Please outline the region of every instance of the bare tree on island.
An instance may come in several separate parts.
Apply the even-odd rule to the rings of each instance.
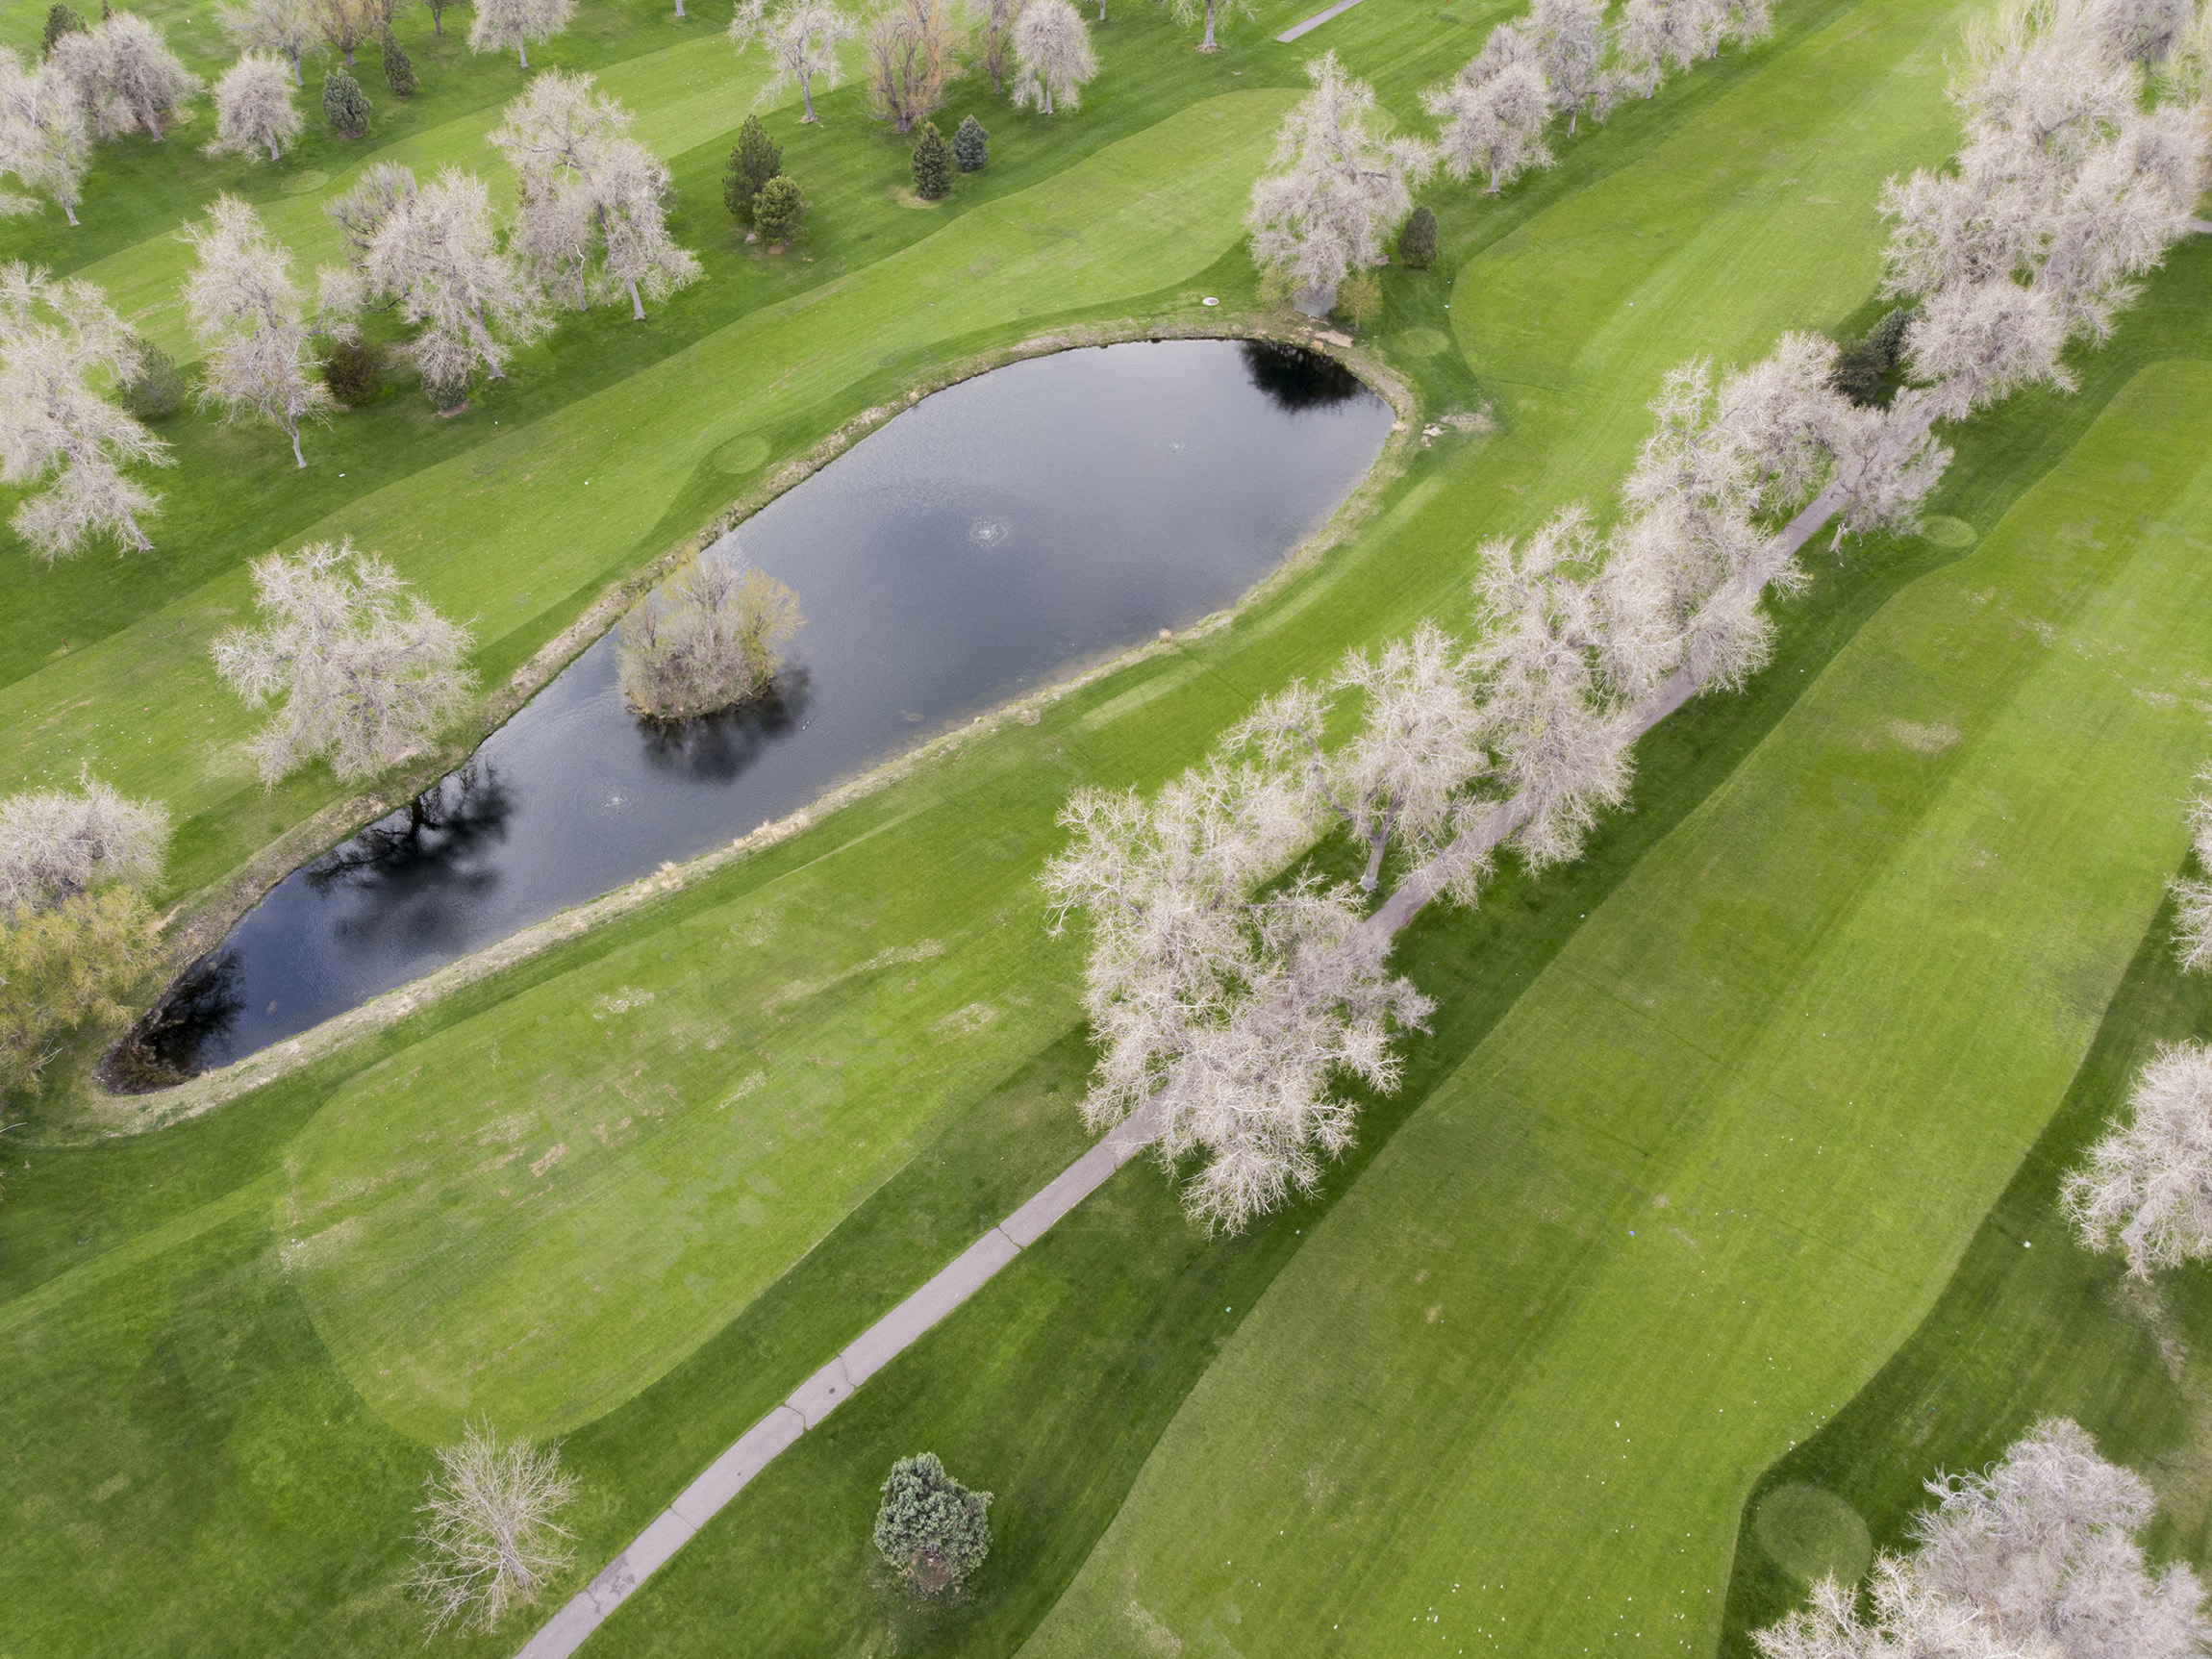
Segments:
[[[796,597],[787,586],[745,563],[741,554],[709,552],[684,566],[623,618],[617,636],[617,674],[626,701],[635,712],[654,718],[674,719],[709,714],[765,693],[780,666],[780,650],[805,623]]]
[[[222,406],[228,422],[251,415],[277,426],[289,440],[297,466],[306,467],[300,437],[303,422],[327,420],[335,400],[317,374],[300,295],[289,278],[290,255],[268,237],[251,206],[227,192],[216,199],[204,223],[187,226],[183,237],[194,249],[197,263],[184,289],[191,329],[208,355],[201,402]],[[281,63],[264,60],[282,81]]]
[[[2176,1562],[2153,1573],[2137,1536],[2155,1513],[2155,1496],[2141,1476],[2099,1456],[2090,1436],[2069,1419],[2046,1419],[1984,1473],[1936,1477],[1925,1486],[1937,1504],[1915,1517],[1911,1553],[1880,1552],[1871,1572],[1871,1608],[1862,1612],[1856,1589],[1829,1575],[1815,1586],[1809,1606],[1752,1635],[1763,1659],[2199,1659],[2212,1633],[2202,1610],[2203,1589],[2190,1567]]]
[[[217,115],[217,138],[205,147],[208,154],[254,154],[264,148],[272,162],[281,159],[284,149],[299,138],[305,121],[292,103],[293,81],[283,61],[272,55],[248,52],[236,61],[216,82],[213,94]]]
[[[527,45],[530,41],[547,39],[564,32],[573,16],[575,0],[475,0],[475,13],[466,41],[471,53],[515,49],[520,66],[527,71]]]
[[[1345,75],[1332,51],[1305,65],[1314,88],[1285,118],[1269,163],[1271,171],[1254,185],[1247,220],[1254,262],[1312,300],[1325,299],[1347,275],[1380,263],[1388,237],[1412,210],[1412,191],[1436,163],[1430,147],[1411,137],[1386,135],[1378,122],[1373,88]]]
[[[510,243],[540,285],[580,309],[626,292],[636,320],[643,320],[643,294],[659,300],[699,278],[698,260],[674,242],[666,226],[666,202],[673,191],[666,167],[629,132],[632,117],[615,101],[593,91],[593,77],[548,71],[535,78],[526,91],[507,106],[504,124],[488,137],[515,169],[519,189],[516,223]]]
[[[1081,88],[1096,74],[1098,65],[1086,25],[1068,0],[1028,0],[1013,29],[1016,70],[1012,102],[1018,108],[1036,108],[1048,116],[1055,112],[1055,99],[1068,110],[1079,108]]]
[[[126,465],[172,465],[167,446],[95,388],[91,376],[126,379],[139,362],[133,338],[95,285],[80,280],[57,282],[44,270],[16,262],[0,266],[0,482],[36,490],[19,503],[11,525],[47,561],[76,553],[92,540],[113,534],[128,550],[149,551],[153,545],[138,522],[160,500],[122,471]]]
[[[11,176],[26,188],[51,196],[72,227],[78,223],[74,209],[82,196],[82,181],[89,163],[92,141],[89,121],[77,91],[58,70],[44,63],[28,67],[13,49],[0,45],[0,176]],[[0,189],[0,217],[36,211],[37,200]]]
[[[268,620],[260,628],[234,628],[217,639],[212,650],[219,676],[254,708],[282,700],[271,721],[247,745],[263,780],[270,786],[302,765],[327,758],[339,779],[354,780],[383,769],[430,742],[467,699],[475,680],[464,663],[474,641],[467,629],[447,620],[408,591],[409,587],[379,555],[357,553],[349,542],[312,544],[291,557],[271,553],[252,566],[258,606]]]
[[[839,86],[842,73],[839,48],[860,35],[859,25],[831,0],[787,0],[770,13],[765,0],[740,0],[727,34],[741,56],[755,39],[760,40],[776,68],[755,98],[756,106],[767,103],[794,81],[802,89],[803,123],[818,123],[810,93],[817,78],[828,91]]]
[[[2212,1047],[2188,1043],[2164,1045],[2138,1074],[2128,1099],[2126,1119],[2114,1119],[2107,1134],[2090,1148],[2086,1166],[2069,1172],[2063,1187],[2064,1205],[2084,1248],[2124,1252],[2131,1276],[2147,1280],[2157,1270],[2212,1257]]]
[[[573,1562],[572,1534],[555,1519],[574,1500],[579,1482],[560,1470],[558,1449],[519,1441],[501,1444],[487,1423],[469,1423],[458,1443],[438,1449],[439,1469],[425,1482],[424,1521],[416,1536],[420,1551],[404,1586],[427,1610],[433,1634],[450,1624],[461,1630],[493,1631],[506,1613],[534,1599],[548,1581]]]

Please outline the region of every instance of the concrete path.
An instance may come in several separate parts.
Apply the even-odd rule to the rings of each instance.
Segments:
[[[1358,0],[1337,0],[1337,3],[1296,24],[1275,37],[1276,42],[1289,43],[1335,17],[1358,3]]]
[[[566,1659],[648,1576],[668,1560],[756,1475],[869,1378],[959,1306],[1140,1151],[1155,1135],[1158,1111],[1148,1106],[1114,1129],[1032,1197],[869,1328],[730,1445],[601,1572],[544,1624],[520,1651],[517,1659]]]

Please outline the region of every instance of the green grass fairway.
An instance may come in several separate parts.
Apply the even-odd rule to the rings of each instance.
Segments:
[[[2048,1214],[2051,1167],[2098,1118],[2126,1059],[2209,1006],[2143,943],[2185,842],[2178,797],[2201,760],[2212,486],[2212,238],[2177,253],[2071,398],[2027,397],[1962,429],[1929,536],[1851,549],[1781,610],[1778,661],[1744,695],[1697,703],[1644,742],[1636,800],[1572,869],[1501,879],[1476,913],[1424,917],[1399,954],[1441,1010],[1320,1196],[1229,1243],[1195,1235],[1156,1169],[1134,1166],[776,1464],[593,1639],[588,1655],[1066,1654],[1708,1653],[1800,1593],[1803,1572],[1895,1540],[1925,1461],[1992,1451],[2047,1399],[2177,1472],[2161,1547],[2201,1557],[2212,1452],[2103,1264],[2066,1259]],[[1477,544],[1578,496],[1608,503],[1664,370],[1695,353],[1746,362],[1787,327],[1861,328],[1878,313],[1878,182],[1950,148],[1941,64],[1968,7],[1790,0],[1773,38],[1632,101],[1500,201],[1444,186],[1438,268],[1390,271],[1365,344],[1432,415],[1489,407],[1497,432],[1406,442],[1343,541],[1237,616],[967,742],[786,840],[189,1122],[83,1145],[65,1090],[0,1144],[0,1513],[12,1521],[0,1654],[395,1655],[422,1650],[419,1620],[395,1590],[429,1450],[471,1415],[563,1442],[583,1487],[569,1593],[772,1402],[1074,1156],[1091,1049],[1077,1000],[1082,940],[1048,938],[1036,880],[1071,788],[1159,784],[1269,691],[1426,616],[1461,623]],[[1203,294],[1253,306],[1241,211],[1307,56],[1334,46],[1404,120],[1508,9],[1370,0],[1291,49],[1269,41],[1313,0],[1276,0],[1204,58],[1158,7],[1116,3],[1079,115],[1017,115],[970,74],[943,112],[991,126],[993,163],[934,211],[904,205],[905,149],[841,88],[818,130],[767,116],[816,210],[797,258],[748,254],[719,208],[719,168],[763,68],[656,0],[593,1],[544,61],[597,72],[669,162],[708,280],[635,327],[616,310],[568,322],[453,421],[400,385],[310,439],[304,474],[271,435],[181,416],[155,557],[39,566],[0,538],[0,790],[97,765],[179,817],[171,897],[192,904],[346,792],[319,771],[263,794],[235,754],[251,720],[213,681],[206,642],[244,610],[247,561],[270,547],[350,533],[474,626],[490,684],[792,457],[956,364],[1045,333],[1190,325]],[[81,233],[10,220],[0,248],[90,274],[177,347],[175,226],[223,187],[245,189],[309,263],[329,253],[319,205],[376,155],[504,171],[480,142],[522,77],[402,17],[425,91],[395,111],[363,54],[378,128],[260,169],[138,138],[102,150]],[[872,1563],[867,1525],[890,1460],[926,1447],[997,1497],[992,1561],[958,1600],[917,1608]],[[2195,1354],[2212,1340],[2212,1297],[2176,1286],[2157,1315]],[[214,68],[206,6],[150,6]],[[438,1651],[511,1654],[528,1621]]]

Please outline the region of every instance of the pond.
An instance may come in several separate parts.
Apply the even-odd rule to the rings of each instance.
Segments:
[[[590,647],[438,786],[282,881],[171,989],[108,1069],[113,1082],[153,1088],[256,1051],[564,909],[785,816],[878,762],[1083,660],[1193,622],[1241,595],[1326,517],[1377,456],[1394,420],[1389,405],[1332,362],[1281,346],[1198,339],[1078,350],[1009,365],[927,397],[747,520],[735,535],[746,558],[795,590],[806,616],[771,699],[738,712],[668,725],[635,718],[616,691],[613,633]]]

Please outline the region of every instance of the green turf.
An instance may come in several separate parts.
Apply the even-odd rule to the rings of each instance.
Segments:
[[[6,1513],[25,1518],[0,1655],[129,1648],[158,1623],[165,1652],[400,1652],[418,1633],[391,1592],[425,1445],[468,1410],[570,1434],[587,1572],[772,1401],[1071,1155],[1087,1049],[1072,994],[1079,943],[1045,940],[1032,880],[1073,784],[1155,782],[1191,759],[1255,695],[1423,616],[1461,616],[1474,542],[1618,479],[1661,370],[1695,350],[1746,359],[1785,326],[1862,326],[1874,301],[1876,181],[1948,148],[1938,62],[1956,13],[1830,0],[1784,8],[1778,38],[1630,105],[1500,204],[1446,189],[1439,270],[1389,273],[1379,344],[1436,409],[1492,400],[1504,431],[1419,452],[1356,540],[1233,628],[1101,683],[721,875],[196,1122],[98,1150],[14,1141],[0,1220]],[[2200,617],[2150,540],[2054,537],[2149,491],[2202,518],[2174,453],[2206,432],[2200,374],[2149,365],[2211,353],[2196,252],[2176,260],[2074,400],[2028,399],[1968,431],[1938,510],[1974,534],[1868,548],[1785,615],[1783,658],[1747,696],[1701,704],[1646,742],[1638,805],[1575,870],[1498,886],[1478,915],[1424,921],[1404,961],[1445,1009],[1322,1200],[1226,1246],[1192,1235],[1156,1172],[1137,1167],[772,1470],[593,1645],[610,1652],[991,1652],[1150,1641],[1119,1573],[1144,1572],[1146,1619],[1249,1653],[1395,1650],[1443,1646],[1404,1601],[1465,1551],[1533,1601],[1562,1578],[1647,1597],[1680,1582],[1685,1558],[1608,1538],[1566,1460],[1551,1503],[1498,1502],[1470,1465],[1549,1459],[1546,1410],[1613,1381],[1650,1391],[1646,1419],[1701,1379],[1702,1307],[1637,1300],[1691,1284],[1681,1265],[1578,1234],[1642,1207],[1658,1158],[1677,1221],[1743,1184],[1723,1125],[1820,1110],[1833,1057],[1781,1043],[1774,1010],[1822,1005],[1873,1030],[1906,966],[1966,931],[1941,905],[1945,836],[2097,847],[2096,866],[1993,884],[2009,968],[2051,990],[1998,1098],[1958,1101],[1987,1070],[1988,963],[1937,963],[1948,1027],[1913,1032],[1871,1132],[1970,1143],[1949,1167],[1873,1169],[1868,1182],[1942,1181],[1893,1282],[1749,1228],[1709,1238],[1779,1325],[1822,1296],[1877,1309],[1806,1356],[1789,1423],[1830,1410],[1901,1341],[2064,1083],[2181,841],[2171,778],[2195,764],[2193,716],[2126,694]],[[199,658],[263,546],[341,529],[377,540],[482,634],[488,672],[514,666],[616,575],[697,527],[748,476],[946,361],[1069,320],[1186,314],[1197,293],[1249,294],[1235,213],[1301,56],[1334,43],[1410,118],[1413,92],[1470,53],[1480,30],[1373,0],[1293,51],[1261,42],[1303,7],[1273,6],[1209,62],[1151,8],[1117,9],[1082,115],[1047,125],[961,90],[993,128],[994,164],[937,214],[898,206],[904,154],[840,92],[821,133],[770,117],[819,207],[811,264],[749,259],[707,209],[752,68],[644,6],[575,32],[554,61],[602,69],[670,154],[711,280],[637,330],[611,314],[568,325],[465,419],[440,423],[403,388],[321,436],[303,478],[264,437],[183,421],[163,553],[119,579],[104,555],[47,574],[2,550],[0,777],[60,769],[91,740],[119,778],[178,807],[183,886],[214,877],[334,793],[315,777],[263,798],[223,756],[242,726]],[[994,1560],[958,1607],[920,1613],[873,1574],[863,1540],[890,1458],[928,1446],[999,1497]],[[239,178],[311,231],[313,194],[138,139],[108,153],[83,255],[157,300],[171,224]],[[1720,1586],[1749,1485],[1781,1445],[1698,1414],[1649,1423],[1689,1448],[1633,1469],[1682,1517],[1702,1586]],[[465,152],[519,80],[511,64],[421,51],[426,99],[370,141],[418,160]],[[2004,782],[2056,819],[1980,825],[1975,792]],[[1334,1387],[1310,1487],[1280,1454]],[[1807,1216],[1848,1199],[1822,1162],[1795,1171]],[[2017,615],[1961,604],[1999,566]],[[1441,1243],[1425,1190],[1471,1215]],[[1766,1084],[1803,1071],[1816,1093],[1776,1105]],[[2065,907],[2119,893],[2075,939]],[[1876,1527],[1895,1513],[1821,1470]],[[1341,1598],[1339,1638],[1295,1597]],[[616,425],[634,442],[564,465]],[[1448,1433],[1403,1415],[1443,1395]],[[1611,1483],[1613,1446],[1570,1448]],[[1700,1086],[1734,1056],[1742,1091]]]
[[[2103,1454],[2135,1468],[2151,1482],[2161,1508],[2147,1536],[2155,1558],[2204,1562],[2212,1546],[2212,1466],[2203,1431],[2212,1312],[2212,1279],[2199,1267],[2162,1275],[2148,1288],[2127,1280],[2123,1261],[2079,1250],[2058,1208],[2058,1182],[2123,1102],[2134,1073],[2158,1043],[2212,1035],[2212,981],[2180,973],[2170,945],[2172,914],[2164,911],[2154,921],[2052,1123],[1983,1222],[1944,1295],[1895,1358],[1832,1421],[1763,1474],[1746,1508],[1759,1511],[1772,1490],[1818,1482],[1864,1514],[1881,1546],[1909,1548],[1908,1519],[1930,1500],[1922,1484],[1938,1471],[1983,1468],[2042,1415],[2070,1415],[2096,1435]],[[1730,1659],[1753,1659],[1747,1632],[1776,1620],[1803,1595],[1750,1524],[1735,1557],[1721,1651]]]

